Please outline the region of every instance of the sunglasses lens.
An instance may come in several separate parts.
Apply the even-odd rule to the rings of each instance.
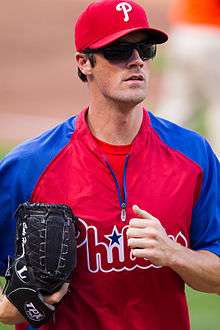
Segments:
[[[140,56],[143,61],[148,60],[149,60],[155,57],[156,53],[156,45],[150,45],[142,44],[144,45],[140,45],[138,49],[139,53]]]
[[[131,57],[133,50],[131,47],[127,47],[122,45],[116,46],[117,45],[104,49],[103,50],[103,54],[106,59],[110,61],[123,61],[127,60]]]
[[[143,61],[151,59],[156,55],[156,45],[150,45],[144,42],[140,42],[142,43],[134,43],[136,44],[128,43],[121,43],[115,44],[111,46],[103,48],[102,52],[105,58],[110,61],[125,61],[129,59],[132,55],[134,49],[137,49],[141,58]]]

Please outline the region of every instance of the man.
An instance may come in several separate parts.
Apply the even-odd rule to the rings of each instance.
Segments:
[[[60,302],[55,314],[55,320],[40,329],[70,330],[111,329],[157,330],[161,329],[186,330],[190,328],[184,289],[184,281],[197,290],[220,294],[220,242],[219,193],[220,171],[219,162],[207,142],[200,136],[156,117],[144,109],[142,103],[146,97],[149,75],[150,60],[155,56],[155,44],[166,42],[167,36],[163,32],[150,28],[143,8],[133,1],[104,0],[93,3],[79,17],[75,28],[76,57],[80,78],[87,82],[90,93],[90,105],[83,112],[37,138],[20,145],[1,163],[1,201],[2,205],[1,232],[7,232],[7,237],[1,236],[1,268],[4,275],[6,255],[13,253],[14,227],[13,213],[19,203],[28,200],[33,202],[62,203],[69,205],[79,218],[78,263],[67,293],[65,287],[53,296],[45,298],[48,303]],[[0,314],[0,319],[6,323],[23,321],[19,314],[4,296]]]

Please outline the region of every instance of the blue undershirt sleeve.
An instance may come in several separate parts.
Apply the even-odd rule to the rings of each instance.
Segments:
[[[194,162],[200,167],[203,174],[201,190],[196,203],[192,211],[192,221],[190,231],[190,245],[193,250],[207,250],[220,256],[220,163],[211,147],[205,138],[201,136],[197,133],[181,127],[164,119],[156,117],[151,113],[149,113],[152,127],[157,133],[165,144],[183,154],[189,159]]]
[[[4,159],[0,163],[0,208],[1,212],[0,217],[0,275],[3,276],[5,272],[7,264],[7,259],[9,255],[13,256],[14,252],[15,230],[15,212],[18,205],[23,202],[29,199],[30,193],[30,189],[24,187],[27,183],[25,181],[25,177],[26,167],[19,165],[20,161],[16,156],[16,152],[10,154]]]
[[[7,260],[9,255],[14,256],[15,240],[15,231],[16,227],[15,216],[15,212],[20,203],[30,200],[33,191],[41,175],[48,165],[56,156],[70,141],[74,130],[76,117],[72,117],[65,122],[33,139],[27,141],[19,145],[0,162],[0,211],[1,209],[0,218],[0,276],[4,276],[7,265]]]
[[[192,216],[191,235],[191,245],[192,249],[197,250],[207,250],[216,254],[220,256],[220,163],[211,148],[209,144],[205,140],[205,152],[203,155],[203,160],[201,164],[203,171],[203,176],[202,185],[199,197],[195,206],[193,210]]]

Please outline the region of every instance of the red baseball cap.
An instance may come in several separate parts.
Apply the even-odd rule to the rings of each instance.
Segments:
[[[135,2],[130,0],[123,1],[117,0],[102,0],[93,2],[82,12],[77,21],[75,27],[75,46],[77,51],[82,51],[87,48],[100,48],[133,31],[140,30],[146,31],[147,36],[152,43],[159,44],[166,42],[168,38],[167,34],[159,30],[151,28],[149,25],[148,19],[144,8]]]

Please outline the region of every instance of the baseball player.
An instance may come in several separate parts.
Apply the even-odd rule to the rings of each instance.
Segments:
[[[198,134],[156,117],[142,105],[147,95],[150,64],[156,53],[156,45],[166,42],[168,38],[165,33],[150,27],[146,13],[140,5],[130,0],[102,0],[90,4],[78,18],[75,28],[76,59],[79,76],[90,89],[90,104],[81,112],[43,134],[16,147],[1,163],[0,269],[3,277],[7,266],[7,257],[14,254],[14,242],[15,226],[14,213],[19,204],[24,202],[57,203],[67,204],[78,218],[79,234],[77,240],[77,265],[72,277],[68,290],[64,287],[53,295],[43,299],[52,304],[58,302],[53,320],[39,328],[43,330],[113,330],[155,330],[168,329],[189,330],[190,326],[184,287],[185,282],[198,291],[220,294],[220,202],[219,198],[220,170],[219,162],[206,140]],[[0,306],[0,319],[6,323],[20,323],[24,319],[5,296]],[[31,330],[30,326],[23,324],[23,329]]]

